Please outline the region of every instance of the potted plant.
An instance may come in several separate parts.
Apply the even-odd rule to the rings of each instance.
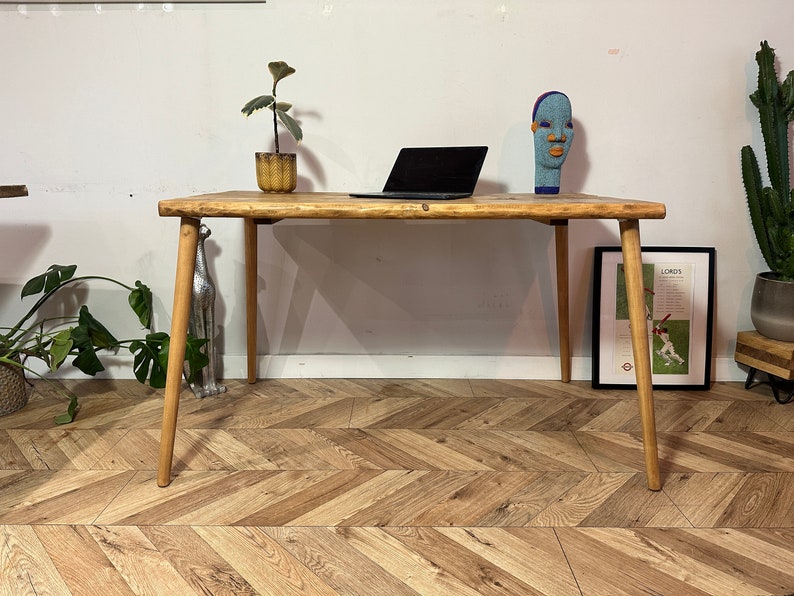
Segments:
[[[760,249],[770,271],[760,273],[756,276],[751,303],[751,318],[757,331],[766,337],[790,342],[794,341],[794,211],[793,207],[794,191],[790,188],[789,139],[789,124],[794,118],[794,71],[789,72],[783,83],[779,83],[775,65],[775,53],[765,40],[756,54],[758,66],[758,89],[748,96],[758,111],[766,158],[769,185],[764,187],[755,153],[749,145],[741,148],[742,175],[752,224]]]
[[[0,327],[0,414],[7,414],[24,406],[28,402],[23,373],[29,373],[53,385],[51,381],[27,365],[30,358],[40,360],[53,372],[59,369],[69,357],[74,357],[71,364],[84,373],[92,376],[105,369],[97,354],[101,350],[116,351],[125,345],[134,355],[133,369],[136,377],[142,384],[149,380],[151,387],[160,388],[165,386],[169,340],[168,333],[151,333],[152,311],[152,294],[149,288],[138,280],[133,288],[111,278],[99,276],[74,277],[77,265],[51,265],[46,272],[31,279],[22,287],[21,298],[41,295],[23,317],[11,327]],[[68,285],[84,283],[90,280],[110,282],[130,291],[128,301],[130,307],[148,333],[142,338],[119,340],[82,305],[76,315],[50,316],[41,308]],[[208,358],[200,349],[208,341],[189,337],[185,357],[191,377],[208,363]],[[57,424],[72,422],[79,406],[76,394],[58,389],[70,399],[67,412],[55,418]],[[8,395],[12,389],[18,389],[21,383],[23,395]]]
[[[297,182],[297,176],[296,153],[280,153],[278,130],[278,120],[282,123],[298,144],[302,141],[303,134],[299,124],[287,113],[292,107],[291,103],[277,101],[277,86],[278,82],[297,71],[282,60],[268,63],[268,68],[273,81],[271,94],[258,96],[245,104],[241,111],[247,117],[260,109],[267,108],[273,112],[273,131],[275,143],[275,153],[269,152],[257,152],[255,156],[256,160],[257,182],[260,189],[266,192],[290,192],[295,189]]]

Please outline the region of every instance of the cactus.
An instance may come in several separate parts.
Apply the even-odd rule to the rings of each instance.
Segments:
[[[768,266],[782,280],[794,280],[794,192],[789,186],[789,124],[794,118],[794,71],[790,71],[783,84],[779,83],[775,66],[775,52],[765,40],[755,57],[759,68],[758,89],[749,96],[752,103],[758,110],[767,164],[767,170],[770,186],[764,186],[755,153],[749,144],[741,148],[742,176],[747,198],[751,221],[761,252]]]

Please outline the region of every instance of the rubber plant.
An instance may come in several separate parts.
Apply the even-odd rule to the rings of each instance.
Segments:
[[[287,113],[292,107],[291,103],[277,101],[277,84],[283,79],[295,73],[295,69],[283,61],[268,62],[268,69],[273,80],[271,94],[258,96],[245,104],[241,111],[246,117],[261,109],[268,108],[273,112],[273,131],[275,143],[275,153],[280,153],[277,124],[280,120],[296,142],[300,143],[303,137],[302,129],[294,118]]]
[[[765,40],[755,56],[758,66],[758,89],[749,96],[752,103],[758,110],[766,158],[769,186],[763,185],[758,162],[752,148],[748,145],[741,148],[741,162],[742,174],[752,225],[762,254],[767,264],[780,281],[794,281],[794,190],[790,189],[789,150],[789,124],[794,118],[794,71],[789,72],[784,81],[780,84],[775,66],[775,52]]]
[[[72,392],[61,388],[29,366],[27,362],[30,358],[42,361],[51,372],[55,372],[72,356],[71,364],[85,374],[92,376],[106,369],[98,356],[101,351],[116,352],[124,346],[134,355],[133,372],[138,381],[159,389],[165,386],[168,352],[170,336],[163,332],[152,332],[152,294],[150,289],[138,280],[132,287],[110,277],[96,276],[75,277],[76,265],[51,265],[45,272],[29,280],[22,288],[21,298],[40,296],[23,317],[11,327],[0,327],[0,362],[17,367],[49,383],[69,399],[68,412],[55,417],[55,423],[62,424],[72,422],[79,408],[78,397]],[[119,340],[99,321],[90,312],[86,305],[81,305],[76,315],[49,317],[40,312],[41,307],[67,286],[93,281],[109,282],[129,290],[128,304],[147,333],[141,338]],[[201,348],[208,340],[188,337],[186,356],[190,378],[209,362]]]

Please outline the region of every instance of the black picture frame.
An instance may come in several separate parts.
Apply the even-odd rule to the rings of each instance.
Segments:
[[[655,389],[673,388],[685,390],[705,390],[711,386],[711,358],[713,323],[715,249],[711,247],[642,247],[644,282],[653,385]],[[629,389],[636,388],[622,266],[623,260],[620,246],[599,246],[594,249],[594,279],[592,333],[592,387],[599,389]]]

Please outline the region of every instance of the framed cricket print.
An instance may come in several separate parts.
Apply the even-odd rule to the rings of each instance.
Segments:
[[[650,350],[653,388],[708,389],[710,383],[715,249],[708,247],[642,247],[644,297],[646,309],[647,336]],[[595,247],[592,346],[593,358],[592,384],[593,388],[632,388],[636,386],[621,247]]]

